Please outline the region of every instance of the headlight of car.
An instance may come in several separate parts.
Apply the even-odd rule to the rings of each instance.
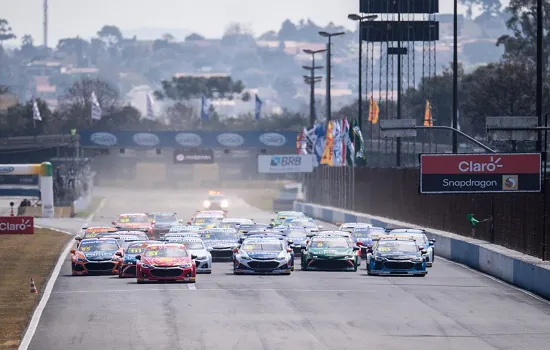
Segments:
[[[182,268],[189,268],[193,265],[190,263],[186,263],[179,266]]]
[[[346,256],[345,255],[345,259],[354,259],[354,256],[350,255]]]
[[[283,261],[288,259],[286,252],[282,252],[278,255],[277,260]]]
[[[312,255],[313,260],[314,259],[317,259],[319,257],[316,255]]]
[[[207,258],[207,256],[201,256],[199,257],[198,257],[194,260],[206,260]]]
[[[83,258],[77,258],[76,261],[79,262],[87,262],[87,259]]]
[[[382,261],[386,260],[384,257],[380,256],[375,256],[375,261]]]
[[[206,199],[203,203],[203,205],[206,209],[207,208],[211,206],[211,202],[207,200]]]
[[[151,265],[146,264],[142,264],[141,267],[144,268],[148,268],[146,269],[153,268],[153,266]]]
[[[413,261],[419,263],[419,262],[423,262],[425,260],[421,257],[416,257],[418,258],[413,259]]]
[[[222,200],[220,204],[220,205],[222,208],[226,208],[230,205],[229,204],[227,200]]]
[[[214,248],[210,247],[205,248],[208,250],[206,251],[210,251],[209,252],[213,250],[213,249]]]

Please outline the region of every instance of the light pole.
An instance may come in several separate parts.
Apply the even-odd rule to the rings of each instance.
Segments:
[[[357,14],[349,14],[348,19],[355,21],[359,21],[359,58],[358,73],[359,77],[358,86],[359,93],[358,104],[358,126],[362,131],[362,104],[363,100],[362,95],[362,39],[362,28],[361,23],[365,21],[371,21],[379,17],[376,15],[367,15],[365,16]]]
[[[345,32],[328,33],[324,31],[320,31],[319,34],[320,36],[328,38],[327,49],[327,62],[326,93],[326,100],[327,118],[327,122],[331,120],[331,41],[332,37],[336,36],[340,36],[345,34]]]
[[[454,0],[453,25],[453,97],[452,102],[453,106],[452,123],[452,127],[457,130],[458,126],[458,0]],[[458,145],[457,134],[453,132],[452,137],[452,153],[458,153]]]
[[[322,66],[315,66],[315,55],[327,51],[326,49],[320,50],[314,50],[304,49],[303,52],[312,56],[312,66],[303,66],[304,69],[311,71],[311,76],[305,80],[309,80],[310,88],[310,127],[313,127],[315,122],[315,84],[321,81],[321,79],[316,79],[315,74],[315,69],[322,69]]]

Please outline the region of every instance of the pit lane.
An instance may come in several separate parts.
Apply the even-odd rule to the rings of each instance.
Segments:
[[[445,349],[545,349],[550,342],[550,305],[524,293],[454,264],[438,259],[425,278],[397,277],[367,277],[363,264],[359,272],[305,272],[298,269],[290,276],[233,276],[230,263],[214,263],[212,275],[198,275],[196,285],[174,283],[137,285],[134,279],[120,279],[115,276],[72,277],[68,256],[29,348],[30,349],[161,349],[348,349],[360,347],[392,349],[415,348],[440,350]],[[126,190],[98,189],[109,198],[93,220],[92,225],[109,224],[120,212],[159,211],[175,211],[186,219],[200,206],[206,191],[189,191],[184,193],[165,190]],[[236,197],[230,197],[231,206],[229,216],[249,217],[267,223],[273,215],[251,207]],[[328,230],[334,226],[323,224]]]

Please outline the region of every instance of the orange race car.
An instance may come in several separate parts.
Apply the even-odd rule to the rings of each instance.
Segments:
[[[145,232],[152,237],[154,224],[149,220],[148,214],[142,213],[129,213],[127,214],[120,214],[118,221],[113,221],[112,223],[116,228],[128,230],[127,229],[137,230]]]
[[[99,273],[118,274],[117,266],[119,258],[123,257],[123,250],[116,239],[106,238],[94,239],[83,239],[76,250],[75,249],[71,249],[72,275],[87,275],[90,273]]]

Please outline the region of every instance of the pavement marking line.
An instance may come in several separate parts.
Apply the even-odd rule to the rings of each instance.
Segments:
[[[85,219],[86,227],[91,222],[96,213],[100,211],[103,207],[104,206],[107,199],[105,196],[100,202],[96,209]]]
[[[317,292],[332,293],[353,292],[372,293],[372,291],[366,290],[335,290],[303,289],[296,289],[274,288],[260,288],[256,289],[252,288],[245,289],[241,288],[204,288],[197,289],[196,286],[190,284],[187,288],[155,288],[133,289],[99,290],[64,291],[54,292],[51,294],[63,294],[86,293],[115,293],[126,292],[124,293],[139,292],[164,291],[186,291],[190,290],[209,291],[242,291],[246,292],[253,291],[263,291],[286,292],[301,292],[308,293]]]
[[[41,316],[52,293],[53,289],[61,270],[62,266],[65,262],[66,257],[69,253],[74,244],[74,241],[69,241],[60,255],[52,273],[47,283],[38,305],[34,311],[30,322],[25,332],[19,347],[19,350],[27,350],[37,329]],[[90,221],[101,207],[104,200],[86,220],[82,227],[88,226]],[[75,235],[67,231],[51,228],[47,228],[70,235]]]
[[[192,284],[188,284],[187,286],[189,290],[196,290],[196,286],[193,282]]]
[[[437,258],[457,266],[481,276],[491,279],[491,280],[515,290],[523,293],[535,299],[548,305],[550,305],[550,300],[545,299],[529,291],[523,289],[519,287],[513,285],[498,278],[485,273],[474,269],[466,265],[453,261],[438,256]]]

